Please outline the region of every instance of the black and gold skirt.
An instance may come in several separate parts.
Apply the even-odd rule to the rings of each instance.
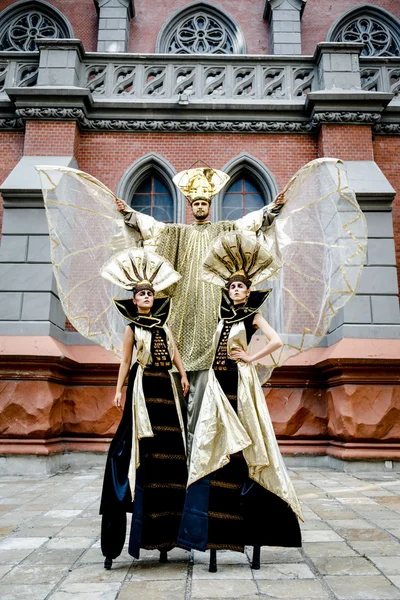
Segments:
[[[145,370],[143,376],[143,390],[154,437],[140,439],[139,444],[140,465],[136,472],[135,501],[131,501],[128,477],[132,438],[132,391],[138,365],[134,365],[130,373],[124,410],[120,425],[111,444],[106,466],[100,512],[103,516],[102,531],[102,548],[104,556],[114,558],[120,554],[125,540],[126,522],[126,512],[133,512],[129,546],[129,553],[138,558],[140,548],[168,550],[175,547],[185,498],[187,472],[185,452],[181,429],[170,378],[168,371]]]
[[[230,462],[222,468],[210,475],[209,484],[208,519],[208,536],[206,548],[215,549],[229,549],[243,552],[245,545],[301,547],[301,534],[297,517],[287,503],[249,478],[247,464],[241,452],[230,456]],[[237,400],[238,374],[237,370],[221,371],[216,370],[215,375],[233,408],[237,413]]]

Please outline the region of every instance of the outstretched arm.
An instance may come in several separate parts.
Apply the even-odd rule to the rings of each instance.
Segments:
[[[118,198],[115,198],[116,209],[123,215],[125,224],[129,227],[133,229],[138,233],[141,240],[148,240],[158,235],[165,227],[165,223],[158,221],[152,217],[143,213],[136,211],[129,206],[122,200]]]
[[[181,383],[183,394],[185,397],[189,390],[189,384],[186,372],[184,368],[180,354],[174,340],[174,359],[173,359],[175,366],[176,366],[181,377]]]
[[[243,231],[249,231],[256,232],[261,229],[265,230],[271,225],[282,209],[285,203],[285,197],[284,192],[280,192],[272,202],[261,209],[249,213],[243,217],[235,221],[236,228]]]
[[[250,355],[243,350],[232,350],[231,357],[236,360],[242,360],[243,362],[250,363],[254,362],[270,354],[281,347],[283,344],[277,332],[271,327],[260,313],[257,313],[254,318],[253,322],[253,326],[259,328],[264,334],[268,340],[267,345],[261,350],[255,354]]]
[[[123,353],[121,363],[119,368],[116,392],[114,402],[118,408],[121,408],[121,404],[122,390],[126,377],[129,371],[132,358],[133,345],[134,341],[134,335],[132,329],[128,326],[127,326],[124,333],[123,344]]]

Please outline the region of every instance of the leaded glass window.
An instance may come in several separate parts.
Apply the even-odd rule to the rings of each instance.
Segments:
[[[344,17],[335,27],[330,37],[330,41],[339,42],[356,42],[365,44],[361,54],[363,56],[388,57],[400,57],[400,27],[398,21],[393,20],[389,13],[378,8],[374,9],[369,7],[362,7],[357,10]]]
[[[32,1],[26,1],[28,2],[18,3],[15,7],[11,6],[2,13],[0,25],[0,51],[37,51],[37,39],[52,39],[69,38],[73,37],[72,29],[66,20],[60,12],[44,3]]]
[[[155,176],[151,175],[144,180],[137,188],[132,197],[131,206],[137,211],[151,216],[160,221],[171,223],[174,221],[174,209],[172,196],[166,186]]]
[[[243,36],[239,28],[226,14],[214,7],[199,1],[195,6],[190,6],[183,9],[176,14],[164,25],[159,34],[156,45],[156,52],[174,54],[231,54],[246,53]]]
[[[263,196],[255,181],[244,177],[240,177],[233,182],[227,190],[222,201],[222,220],[234,220],[242,217],[250,212],[263,208],[265,204]]]

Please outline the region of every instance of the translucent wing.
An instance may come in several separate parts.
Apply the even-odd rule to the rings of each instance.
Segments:
[[[51,257],[59,296],[64,312],[75,329],[85,337],[120,356],[122,349],[123,332],[126,324],[113,306],[112,297],[127,297],[128,292],[124,292],[115,285],[100,276],[101,267],[118,251],[135,243],[135,239],[125,237],[130,234],[124,226],[123,217],[115,208],[115,195],[99,181],[85,173],[70,168],[41,166],[36,168],[40,175],[49,229],[51,246]]]
[[[341,161],[334,159],[317,159],[307,164],[293,178],[284,189],[285,205],[271,227],[263,232],[268,247],[274,247],[283,264],[277,281],[268,281],[268,286],[273,288],[271,299],[264,309],[265,317],[280,335],[284,344],[281,349],[262,361],[267,368],[281,365],[291,357],[317,345],[328,330],[333,317],[355,294],[360,280],[367,247],[367,231],[366,220],[356,200],[354,191],[348,187],[346,172]]]

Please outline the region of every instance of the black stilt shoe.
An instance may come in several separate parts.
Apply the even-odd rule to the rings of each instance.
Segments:
[[[210,552],[209,572],[214,573],[218,572],[217,571],[217,552],[215,549],[211,549]]]
[[[260,568],[260,551],[261,547],[258,545],[254,545],[253,549],[253,553],[252,564],[251,566],[253,570],[259,570]]]
[[[111,558],[107,558],[107,556],[104,561],[104,567],[106,570],[110,570],[113,562]]]
[[[168,555],[166,550],[160,550],[160,555],[159,562],[162,563],[168,563]]]

